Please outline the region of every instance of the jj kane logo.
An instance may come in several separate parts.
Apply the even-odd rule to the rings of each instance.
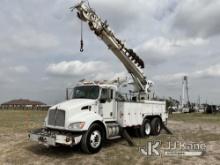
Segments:
[[[188,143],[177,141],[172,142],[170,141],[166,142],[162,144],[161,141],[147,141],[146,145],[144,146],[139,147],[139,152],[144,155],[147,156],[160,156],[161,154],[165,156],[203,156],[206,150],[206,144],[202,143]]]

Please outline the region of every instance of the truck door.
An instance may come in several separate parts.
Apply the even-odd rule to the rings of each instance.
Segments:
[[[115,116],[115,111],[114,111],[116,107],[116,103],[114,97],[115,97],[115,93],[113,89],[109,88],[102,88],[100,100],[100,112],[104,119],[113,119]]]

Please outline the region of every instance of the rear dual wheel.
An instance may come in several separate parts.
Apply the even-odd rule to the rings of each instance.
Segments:
[[[151,122],[151,128],[152,126],[151,133],[153,135],[159,135],[162,127],[161,119],[157,117],[156,117],[152,119]]]
[[[140,137],[143,137],[151,135],[159,135],[162,127],[161,119],[157,117],[153,118],[151,121],[148,119],[144,119],[143,123],[142,123],[141,127],[140,127],[138,132],[139,132]]]

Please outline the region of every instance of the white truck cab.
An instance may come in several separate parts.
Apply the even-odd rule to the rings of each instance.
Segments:
[[[73,90],[72,98],[71,99],[55,105],[49,109],[44,123],[44,128],[32,131],[29,135],[30,140],[36,141],[48,146],[65,145],[73,146],[80,143],[83,151],[90,153],[98,152],[101,148],[102,144],[105,139],[113,139],[121,137],[120,132],[120,128],[132,128],[137,130],[140,136],[147,136],[151,134],[155,135],[159,134],[163,124],[166,122],[168,116],[165,110],[165,102],[149,100],[147,100],[140,102],[132,102],[132,100],[126,100],[123,96],[118,93],[116,85],[104,84],[92,84],[86,85],[76,86]]]
[[[116,104],[115,95],[117,87],[113,85],[83,85],[81,86],[77,86],[72,90],[73,94],[71,99],[55,105],[49,109],[45,122],[45,126],[49,128],[59,129],[63,129],[73,131],[87,131],[92,122],[97,121],[103,122],[104,121],[116,121],[117,114],[116,113]],[[55,114],[59,113],[60,115]]]

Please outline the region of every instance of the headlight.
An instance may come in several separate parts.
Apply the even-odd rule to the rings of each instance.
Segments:
[[[86,122],[75,122],[77,123],[73,123],[69,124],[68,128],[70,129],[74,129],[72,130],[77,129],[82,129],[84,127],[85,123]]]

